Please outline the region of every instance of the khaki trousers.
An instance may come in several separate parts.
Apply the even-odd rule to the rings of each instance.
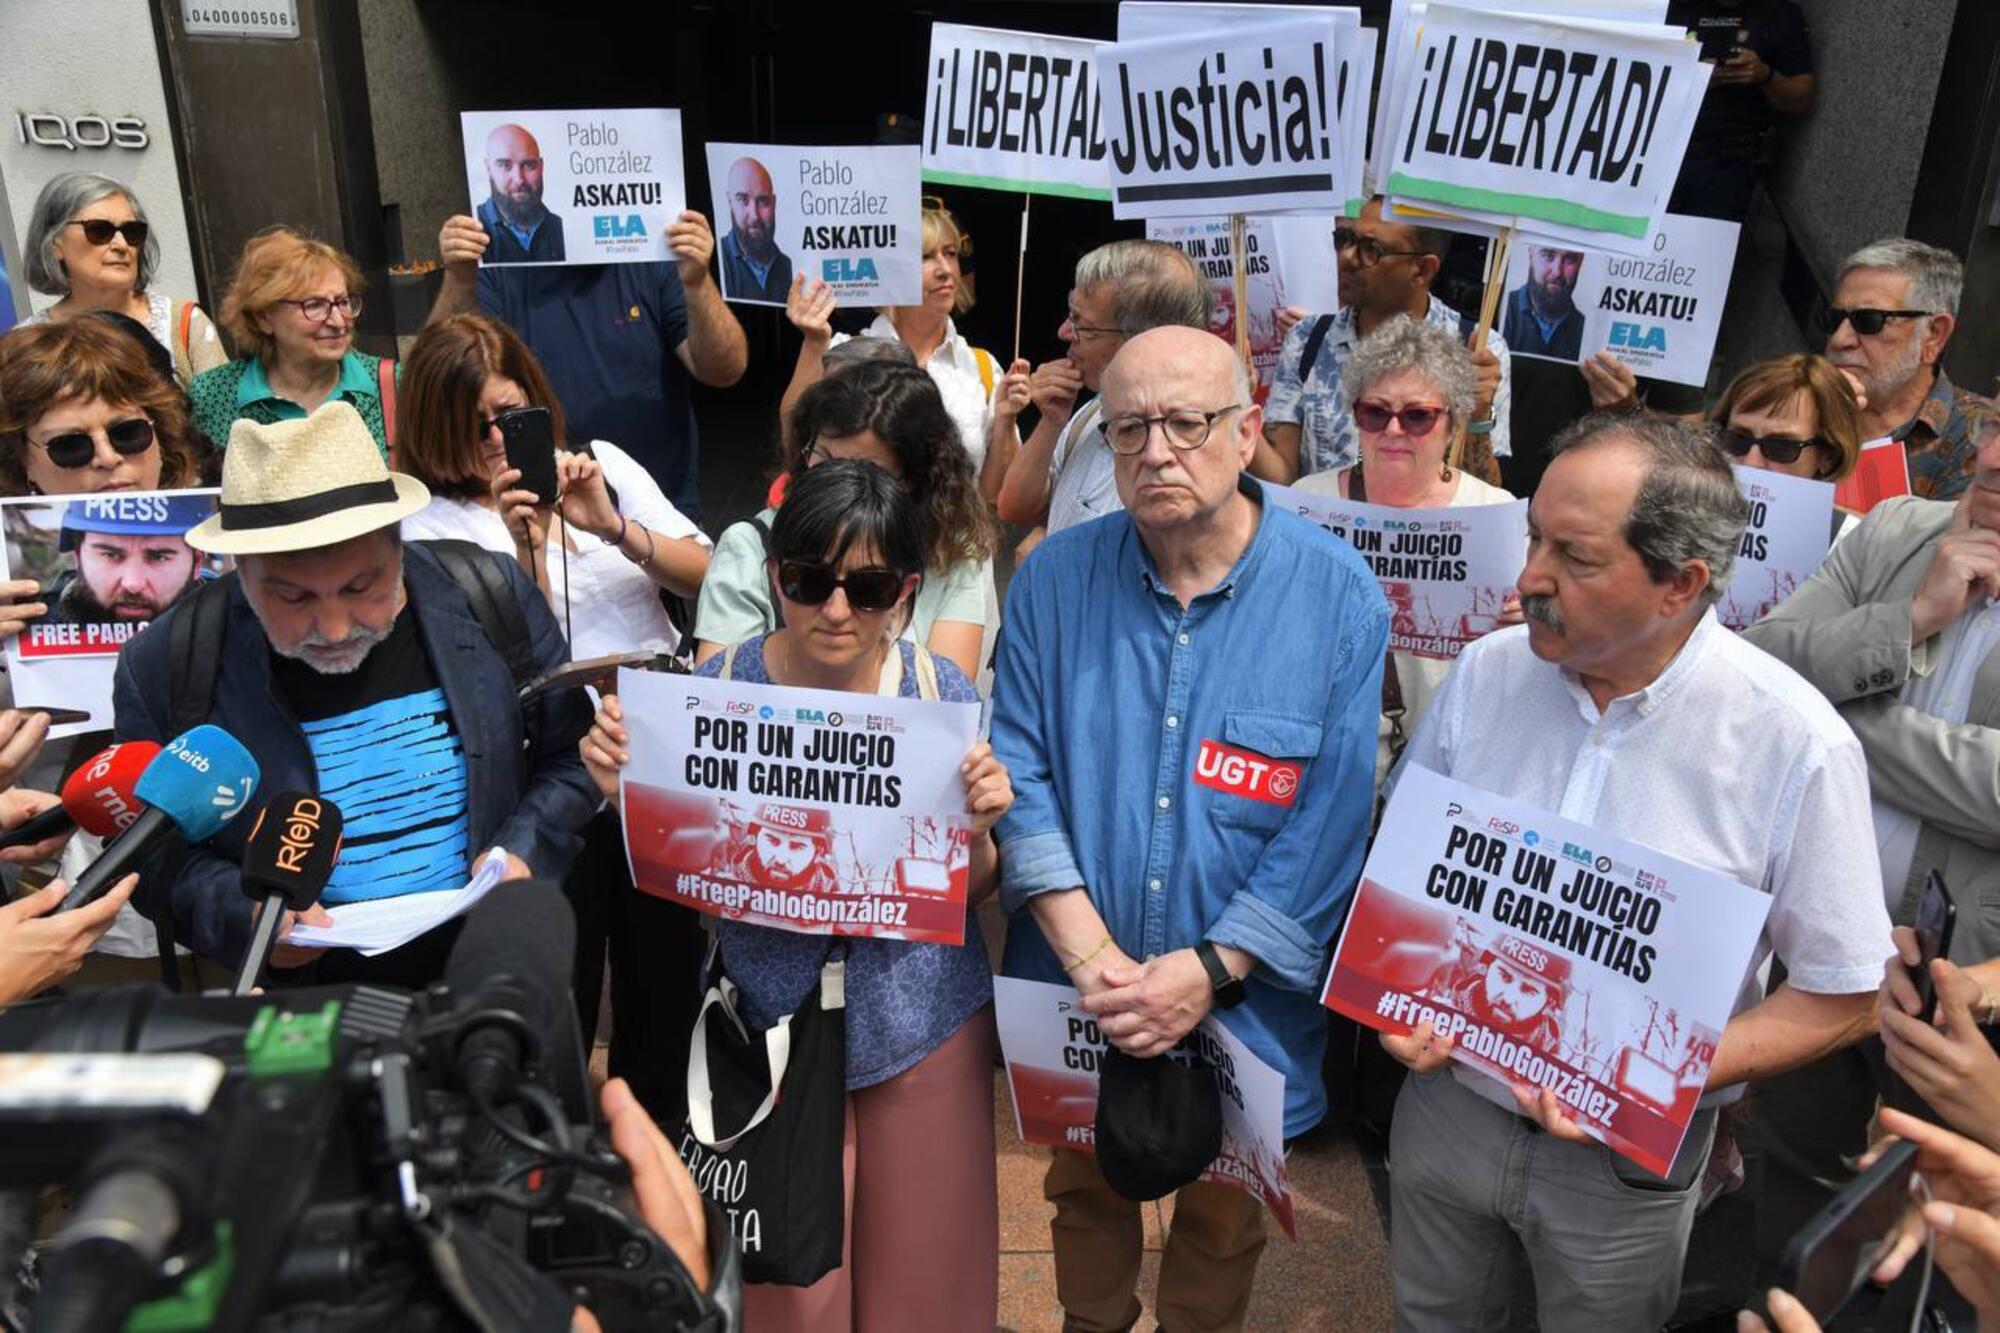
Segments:
[[[1133,1327],[1143,1311],[1135,1291],[1141,1271],[1143,1232],[1140,1205],[1114,1192],[1089,1154],[1056,1148],[1045,1182],[1045,1196],[1056,1208],[1052,1229],[1058,1296],[1065,1310],[1064,1333],[1120,1333]],[[1170,1333],[1243,1328],[1258,1261],[1265,1243],[1263,1205],[1251,1195],[1228,1186],[1198,1181],[1178,1190],[1161,1264],[1155,1312],[1160,1328]]]

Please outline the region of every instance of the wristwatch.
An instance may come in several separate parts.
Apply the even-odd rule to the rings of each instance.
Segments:
[[[1208,973],[1213,992],[1213,1005],[1219,1009],[1228,1009],[1242,1002],[1246,995],[1244,981],[1230,973],[1212,942],[1204,940],[1195,947],[1194,951]]]

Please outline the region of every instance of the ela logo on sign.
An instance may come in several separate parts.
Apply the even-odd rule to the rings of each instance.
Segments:
[[[1289,808],[1295,801],[1301,770],[1298,764],[1274,760],[1204,738],[1197,756],[1194,775],[1197,783],[1212,789]]]

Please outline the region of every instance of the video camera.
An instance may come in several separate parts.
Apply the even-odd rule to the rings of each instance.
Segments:
[[[567,981],[575,931],[567,903],[552,887],[531,882],[499,886],[467,916],[442,984],[418,994],[360,984],[300,989],[259,996],[185,998],[142,987],[97,992],[0,1012],[0,1053],[0,1091],[0,1190],[66,1184],[76,1207],[48,1252],[32,1327],[42,1330],[568,1329],[576,1306],[588,1307],[604,1327],[719,1332],[740,1326],[740,1268],[726,1222],[708,1205],[712,1277],[707,1293],[637,1214],[624,1165],[596,1132]]]

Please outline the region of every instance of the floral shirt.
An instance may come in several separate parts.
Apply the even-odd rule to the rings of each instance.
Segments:
[[[1980,439],[2000,427],[2000,404],[1953,384],[1939,367],[1932,389],[1909,422],[1893,434],[1905,442],[1912,490],[1919,497],[1952,501],[1970,485]]]

